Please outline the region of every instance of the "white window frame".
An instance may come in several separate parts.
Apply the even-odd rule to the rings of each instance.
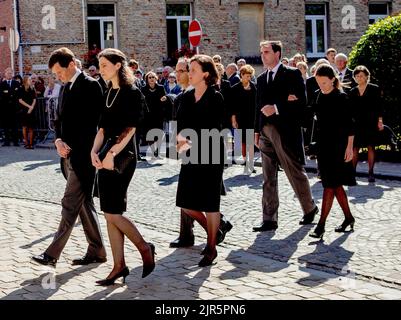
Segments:
[[[189,23],[191,22],[192,18],[192,7],[191,3],[180,3],[180,4],[184,5],[188,5],[189,4],[190,8],[190,16],[166,16],[166,20],[176,20],[177,32],[177,44],[178,48],[176,49],[180,49],[182,47],[181,38],[181,23],[182,21],[186,21]],[[190,48],[193,49],[192,45],[190,43]]]
[[[104,41],[105,43],[104,34],[104,22],[112,22],[114,27],[114,48],[118,48],[117,33],[117,29],[116,10],[116,6],[114,3],[114,16],[93,16],[87,17],[87,20],[96,20],[100,21],[100,31],[101,37],[100,35],[101,43],[101,48],[99,49],[103,50],[104,48]],[[104,3],[107,4],[112,4],[110,3]]]
[[[375,20],[374,21],[373,23],[375,23],[379,20],[388,17],[390,13],[389,3],[387,2],[369,2],[368,5],[368,11],[369,9],[369,5],[372,4],[381,4],[386,5],[387,13],[386,15],[380,14],[369,14],[369,24],[371,19]]]
[[[313,52],[311,53],[307,53],[307,57],[313,58],[317,58],[324,57],[327,49],[328,36],[327,27],[327,9],[325,4],[321,4],[324,5],[325,9],[325,15],[305,15],[305,21],[310,20],[312,23],[312,44]],[[317,49],[317,25],[316,21],[318,21],[319,20],[323,20],[324,24],[324,52],[318,52]]]
[[[96,20],[100,21],[100,29],[101,37],[100,35],[101,43],[101,48],[99,49],[103,50],[104,48],[104,22],[113,22],[114,26],[114,48],[118,48],[117,37],[117,30],[116,17],[110,17],[88,17],[88,20]]]

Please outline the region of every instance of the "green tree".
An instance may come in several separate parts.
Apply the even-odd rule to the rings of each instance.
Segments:
[[[364,65],[371,71],[371,82],[379,85],[383,91],[384,105],[384,122],[394,129],[399,136],[401,133],[401,12],[396,15],[383,19],[372,25],[368,29],[355,46],[350,54],[349,60],[351,69],[359,65]]]

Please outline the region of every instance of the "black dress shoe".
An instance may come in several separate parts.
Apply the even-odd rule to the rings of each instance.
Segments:
[[[308,235],[311,237],[316,238],[323,239],[323,236],[325,232],[325,225],[318,224],[314,231]]]
[[[341,225],[335,228],[335,232],[345,232],[348,226],[350,226],[350,231],[354,231],[354,226],[355,220],[353,217],[349,219],[346,218]]]
[[[98,286],[109,286],[114,284],[117,279],[121,277],[123,278],[122,282],[125,283],[125,279],[129,274],[130,273],[128,267],[124,267],[123,269],[112,277],[101,280],[96,281],[96,282]]]
[[[214,260],[218,257],[216,256],[218,255],[216,250],[212,253],[207,250],[204,255],[200,262],[197,264],[201,267],[204,267],[209,266],[215,264]]]
[[[312,211],[304,215],[300,222],[298,223],[301,225],[305,225],[313,223],[314,218],[315,216],[319,211],[318,207],[316,206]]]
[[[37,256],[33,256],[32,259],[32,260],[42,265],[50,266],[55,267],[56,267],[57,259],[54,258],[50,256],[45,253],[42,254]]]
[[[151,273],[152,273],[155,268],[155,257],[156,253],[155,250],[155,246],[151,243],[149,243],[150,248],[152,256],[153,261],[152,262],[152,263],[145,265],[144,263],[143,268],[142,278],[148,277],[147,276]]]
[[[194,245],[194,236],[192,236],[192,238],[187,239],[183,239],[179,237],[170,243],[170,248],[175,248],[190,247]]]
[[[84,257],[79,259],[75,259],[72,261],[72,265],[87,265],[93,263],[103,263],[107,261],[107,258],[105,257],[92,257],[85,255]]]
[[[218,234],[217,235],[217,245],[223,242],[228,231],[229,232],[233,227],[233,226],[230,222],[226,220],[226,221],[221,220]]]
[[[253,227],[253,231],[256,232],[270,231],[275,230],[278,228],[278,225],[276,221],[265,221],[258,227]]]

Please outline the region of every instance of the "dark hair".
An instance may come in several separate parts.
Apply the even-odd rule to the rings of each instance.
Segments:
[[[118,72],[119,87],[129,86],[130,88],[135,82],[135,78],[132,71],[128,66],[127,59],[123,52],[117,49],[112,48],[108,48],[101,51],[98,55],[98,59],[102,58],[102,57],[106,59],[116,66],[117,63],[121,63],[121,67]],[[110,82],[109,86],[113,85]]]
[[[150,72],[147,72],[144,78],[146,85],[147,86],[149,86],[148,79],[149,81],[149,76],[154,76],[157,82],[158,78],[157,74],[153,71],[148,71]]]
[[[210,74],[205,78],[205,82],[207,86],[211,86],[216,84],[219,78],[218,72],[216,68],[215,64],[213,60],[210,56],[206,55],[196,55],[190,59],[190,63],[195,62],[196,62],[200,65],[203,72],[207,72]]]
[[[22,79],[21,75],[18,74],[14,76],[14,80],[19,81],[20,81],[21,84],[23,81],[23,77]]]
[[[341,87],[341,83],[339,78],[338,77],[336,72],[332,66],[327,64],[323,64],[318,67],[315,73],[315,76],[326,77],[328,77],[330,80],[335,79],[334,83],[334,87],[338,89],[342,88]]]
[[[282,55],[282,50],[283,46],[281,41],[274,41],[266,40],[268,41],[264,41],[260,42],[260,47],[271,45],[272,49],[274,53],[279,52],[280,52],[279,58],[281,59]]]
[[[360,73],[364,73],[367,77],[369,82],[370,80],[370,72],[367,67],[363,65],[360,65],[356,67],[355,68],[353,72],[353,77],[354,79],[356,75]]]
[[[58,63],[61,67],[66,68],[69,66],[70,62],[74,62],[75,56],[73,52],[69,49],[65,47],[63,47],[52,52],[52,53],[49,59],[48,65],[49,69],[52,69],[55,64]]]

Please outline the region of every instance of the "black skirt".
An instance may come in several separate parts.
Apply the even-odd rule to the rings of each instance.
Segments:
[[[101,210],[105,213],[112,214],[122,214],[126,211],[127,207],[127,190],[136,168],[136,161],[133,161],[132,163],[123,173],[119,174],[115,171],[112,171],[104,169],[99,170],[97,177],[97,182],[98,194],[100,201],[100,206]]]
[[[24,110],[20,116],[21,126],[30,128],[34,128],[36,126],[35,115],[33,112],[29,114]]]
[[[330,148],[326,148],[325,152],[318,152],[318,163],[322,184],[324,188],[336,188],[340,186],[356,186],[355,171],[353,167],[352,161],[348,162],[344,162],[345,148],[336,148],[334,145]]]
[[[220,203],[223,173],[224,169],[224,165],[197,165],[187,164],[181,166],[176,197],[176,205],[181,208],[204,212],[220,212]]]

